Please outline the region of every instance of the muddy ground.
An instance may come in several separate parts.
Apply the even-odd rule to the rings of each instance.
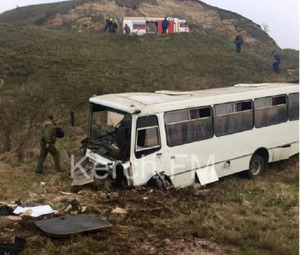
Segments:
[[[271,166],[268,175],[255,180],[249,180],[243,176],[238,175],[225,178],[214,184],[203,187],[195,186],[182,189],[173,189],[166,191],[145,187],[137,189],[112,189],[108,182],[102,183],[97,183],[74,194],[70,192],[70,181],[68,173],[57,173],[46,167],[45,173],[41,175],[34,174],[31,167],[20,165],[13,166],[5,163],[0,163],[0,170],[1,178],[0,183],[1,193],[0,200],[4,203],[12,203],[17,200],[24,202],[30,201],[38,205],[49,204],[53,209],[58,210],[57,214],[33,218],[23,215],[22,220],[15,222],[4,216],[0,216],[0,242],[12,242],[17,235],[26,239],[27,243],[23,254],[169,254],[206,255],[239,254],[262,254],[259,246],[254,253],[243,252],[241,245],[244,239],[251,238],[253,233],[245,234],[248,228],[262,221],[257,215],[259,210],[264,220],[275,216],[275,221],[279,221],[280,229],[284,223],[270,207],[262,208],[258,201],[262,195],[269,198],[273,192],[270,187],[280,180],[280,186],[275,185],[279,195],[289,198],[289,202],[283,205],[288,208],[289,223],[296,229],[298,225],[298,196],[287,192],[292,188],[288,185],[298,183],[298,158],[294,157],[289,161]],[[73,235],[67,238],[57,238],[49,237],[35,226],[34,220],[56,217],[76,212],[74,208],[67,211],[68,206],[74,199],[83,207],[85,214],[98,217],[112,223],[111,227],[95,232]],[[263,254],[275,254],[271,249]],[[241,240],[237,239],[236,234],[240,235]],[[234,237],[227,237],[228,233]],[[118,213],[113,213],[116,208]]]

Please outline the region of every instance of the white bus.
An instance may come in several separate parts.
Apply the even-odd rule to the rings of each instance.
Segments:
[[[163,172],[170,177],[175,187],[183,187],[198,182],[203,185],[217,181],[219,178],[243,171],[247,171],[250,177],[254,177],[262,173],[267,167],[267,163],[290,158],[299,152],[299,84],[277,83],[267,84],[238,84],[232,87],[219,88],[187,92],[157,91],[153,93],[126,93],[97,96],[90,98],[90,111],[89,134],[85,142],[86,150],[85,158],[97,169],[102,169],[107,175],[111,175],[118,180],[124,181],[131,186],[144,185],[157,172]],[[95,138],[94,125],[97,120],[101,121],[102,134]]]

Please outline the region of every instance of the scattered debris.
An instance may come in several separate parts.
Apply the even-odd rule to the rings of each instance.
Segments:
[[[20,217],[27,216],[31,216],[33,212],[32,209],[29,209],[20,214]]]
[[[40,182],[41,187],[42,186],[45,186],[47,184],[44,182]]]
[[[193,196],[200,197],[198,198],[203,198],[207,196],[207,194],[211,191],[208,189],[202,189],[198,190],[195,190],[195,193],[194,191]]]
[[[26,243],[26,240],[23,238],[19,237],[15,237],[15,242],[11,244],[9,243],[0,243],[0,254],[15,255],[16,255],[23,251],[24,247]]]
[[[139,191],[146,191],[148,189],[146,187],[140,186],[141,187],[136,187],[136,190]]]
[[[147,183],[148,186],[154,187],[160,189],[168,190],[174,187],[172,181],[169,176],[162,172],[155,171],[155,175],[153,175],[149,181]]]
[[[10,215],[11,216],[7,216],[6,218],[11,221],[16,222],[18,222],[22,220],[22,217],[18,216],[14,216]]]
[[[15,202],[8,203],[4,202],[0,202],[1,207],[2,206],[6,206],[5,205],[14,209],[18,206]]]
[[[108,203],[117,201],[119,198],[119,196],[117,192],[112,192],[110,193],[99,193],[97,197],[98,197],[98,200],[102,203]]]
[[[15,209],[13,213],[16,214],[20,214],[24,213],[29,210],[31,210],[30,214],[26,213],[26,215],[33,217],[38,217],[42,215],[51,214],[56,212],[48,205],[41,205],[43,206],[27,207],[23,207],[19,206]]]
[[[202,188],[203,186],[199,183],[194,183],[190,186],[196,190],[198,190]]]
[[[18,206],[25,207],[32,207],[36,206],[33,202],[29,201],[23,202],[19,200],[15,201],[15,202]]]
[[[70,202],[69,204],[65,210],[65,212],[75,215],[82,213],[82,208],[78,200],[75,199],[71,201]]]
[[[13,211],[14,209],[6,205],[2,205],[4,206],[0,206],[0,216],[2,216],[13,215]]]
[[[60,190],[60,194],[65,195],[69,195],[70,196],[75,194],[73,193],[67,192],[61,191]]]
[[[113,212],[111,213],[118,214],[126,214],[127,212],[127,210],[123,208],[117,207],[111,211]]]
[[[28,194],[31,198],[37,197],[38,195],[36,193],[29,191]]]
[[[82,213],[86,212],[87,208],[87,206],[82,206],[82,210],[81,211]]]
[[[99,218],[86,215],[87,214],[80,214],[78,215],[68,216],[49,219],[45,220],[35,221],[35,225],[44,232],[48,235],[54,237],[67,237],[73,234],[83,233],[83,232],[99,230],[105,228],[112,226],[110,223]]]

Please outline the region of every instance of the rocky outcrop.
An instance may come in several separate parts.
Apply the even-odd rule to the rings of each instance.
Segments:
[[[51,27],[63,27],[78,30],[93,31],[98,32],[103,30],[105,23],[105,17],[111,15],[119,23],[122,16],[127,16],[182,17],[186,18],[192,31],[201,31],[205,33],[213,33],[218,35],[223,38],[233,41],[236,35],[241,34],[244,38],[244,43],[250,47],[269,48],[278,48],[273,39],[268,36],[268,34],[263,31],[259,25],[246,18],[234,13],[210,6],[200,1],[194,0],[79,0],[73,2],[73,6],[66,10],[66,3],[62,9],[57,8],[54,13],[45,16],[45,20],[40,25]]]

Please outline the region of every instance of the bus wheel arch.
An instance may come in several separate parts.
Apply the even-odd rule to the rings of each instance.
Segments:
[[[260,175],[266,171],[268,167],[269,154],[267,149],[265,148],[260,148],[254,152],[249,163],[249,168],[247,172],[249,177],[250,178],[254,178]]]

